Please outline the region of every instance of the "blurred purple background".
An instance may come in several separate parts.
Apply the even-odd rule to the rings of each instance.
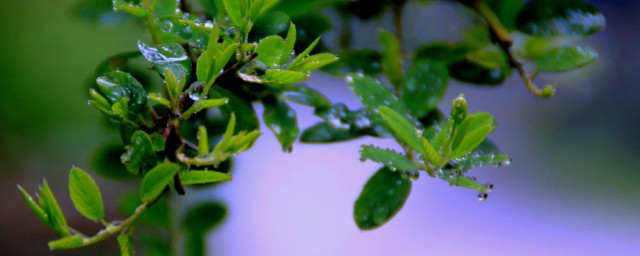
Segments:
[[[579,71],[539,77],[542,81],[559,83],[557,97],[545,100],[535,98],[526,91],[520,78],[513,76],[503,87],[479,88],[453,83],[440,107],[449,110],[451,100],[464,92],[472,111],[490,111],[495,117],[499,126],[490,138],[514,159],[510,167],[499,169],[489,168],[471,171],[479,180],[493,183],[496,187],[486,202],[478,202],[473,191],[452,187],[442,181],[423,177],[414,184],[412,193],[404,207],[389,223],[374,231],[360,232],[352,220],[353,204],[366,180],[377,168],[377,164],[359,162],[359,145],[373,143],[394,147],[393,141],[369,138],[329,145],[296,144],[293,154],[284,154],[269,130],[263,127],[263,135],[253,149],[237,158],[233,181],[208,190],[189,190],[190,196],[173,200],[174,207],[183,209],[202,200],[217,199],[229,205],[229,215],[224,223],[207,237],[210,255],[640,255],[640,169],[637,164],[640,154],[640,71],[640,52],[637,48],[640,31],[640,1],[593,1],[607,17],[607,29],[579,43],[594,46],[600,53],[600,60]],[[47,255],[47,241],[56,237],[30,211],[16,190],[16,183],[33,192],[43,177],[47,179],[72,223],[90,234],[96,229],[74,211],[67,194],[67,173],[72,164],[90,170],[89,159],[95,147],[119,137],[104,130],[98,112],[86,105],[87,78],[99,61],[114,53],[136,49],[136,39],[143,29],[130,23],[107,27],[86,24],[73,17],[69,10],[76,0],[45,1],[28,0],[24,1],[3,1],[0,11],[0,46],[3,62],[0,66],[0,142],[0,255]],[[427,6],[417,5],[407,8],[406,32],[408,50],[428,41],[455,39],[470,21],[458,7],[440,3]],[[315,74],[309,84],[337,101],[343,101],[354,109],[359,104],[342,79]],[[356,45],[376,48],[375,32],[379,26],[388,27],[388,17],[370,24],[354,23],[359,29],[354,36]],[[135,189],[135,182],[126,184],[97,177],[105,196],[107,208],[115,204],[118,196]],[[117,244],[111,241],[94,247],[49,254],[54,255],[117,255]],[[299,126],[305,128],[317,122],[310,108],[298,107]],[[114,211],[107,214],[111,218],[121,217]]]

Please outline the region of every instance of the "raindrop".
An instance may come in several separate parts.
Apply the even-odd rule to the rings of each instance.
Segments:
[[[484,192],[479,192],[478,196],[478,200],[481,201],[486,201],[488,198],[488,193]]]
[[[491,192],[492,190],[493,192],[494,186],[494,185],[490,183],[486,183],[485,186],[487,187],[487,191]]]

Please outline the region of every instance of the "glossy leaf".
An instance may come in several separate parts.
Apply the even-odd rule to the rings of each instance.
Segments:
[[[161,17],[156,20],[159,31],[159,37],[165,42],[174,42],[182,44],[190,44],[200,49],[205,49],[209,41],[209,35],[212,29],[208,24],[187,19],[175,17]],[[176,1],[172,0],[168,0],[175,3]]]
[[[302,82],[308,79],[311,76],[307,73],[289,70],[283,70],[271,69],[266,71],[264,77],[269,83],[284,84],[289,84]]]
[[[256,41],[262,38],[272,35],[280,34],[282,32],[286,31],[289,26],[290,28],[291,21],[290,17],[286,14],[282,12],[278,11],[272,11],[258,17],[254,24],[249,41]]]
[[[176,9],[179,9],[178,3],[181,1],[173,0],[153,0],[154,3],[153,8],[153,14],[156,16],[165,16],[176,15],[177,13]]]
[[[502,23],[507,30],[511,31],[515,30],[516,26],[515,22],[518,15],[524,6],[526,2],[523,0],[487,0],[487,4],[496,15]]]
[[[256,49],[258,55],[255,59],[262,62],[269,67],[280,67],[283,50],[285,47],[285,41],[282,37],[278,36],[270,36],[261,40]]]
[[[320,40],[320,38],[318,38],[310,44],[305,50],[296,56],[293,61],[289,64],[289,68],[298,66],[313,50],[316,47]]]
[[[371,77],[360,74],[351,75],[346,78],[349,86],[358,98],[367,109],[372,112],[376,112],[380,106],[387,106],[399,112],[403,112],[404,108],[390,89],[386,85]]]
[[[427,155],[425,150],[422,145],[421,137],[415,127],[407,120],[398,113],[390,108],[382,105],[379,109],[379,112],[382,118],[391,129],[391,131],[399,142],[407,145],[420,154]]]
[[[507,155],[503,154],[493,154],[495,153],[487,154],[472,153],[462,157],[453,161],[454,168],[464,171],[467,170],[487,166],[491,166],[500,167],[504,165],[509,165],[511,160]]]
[[[542,71],[556,72],[569,71],[586,65],[596,60],[598,56],[597,52],[593,49],[589,47],[571,46],[563,46],[561,47],[554,48],[539,56],[536,60],[537,68]]]
[[[446,66],[437,62],[417,61],[408,69],[399,92],[400,97],[410,112],[414,117],[419,118],[426,116],[434,110],[443,97],[448,86],[448,72]]]
[[[335,62],[321,68],[322,70],[331,74],[340,76],[352,73],[362,73],[368,75],[376,75],[382,73],[381,55],[377,51],[369,49],[363,49],[361,50],[343,50],[337,53],[339,59]]]
[[[144,108],[147,102],[146,93],[142,85],[132,76],[128,73],[120,71],[114,71],[101,76],[96,79],[98,89],[103,96],[112,104],[113,104],[125,98],[129,109],[138,112]]]
[[[506,58],[501,53],[496,50],[481,50],[468,54],[463,61],[457,62],[449,65],[449,73],[452,78],[464,82],[480,85],[497,85],[502,84],[511,73],[511,69]]]
[[[119,245],[120,251],[121,256],[134,256],[134,248],[131,234],[127,233],[124,233],[117,236],[117,240]]]
[[[289,60],[294,52],[294,49],[297,38],[297,34],[296,27],[293,23],[290,23],[290,24],[285,43],[282,48],[282,52],[280,57],[279,60],[279,66],[284,66]]]
[[[48,244],[50,250],[71,249],[81,247],[83,246],[83,237],[80,235],[74,235],[72,236],[68,236],[57,240],[51,241]]]
[[[368,180],[363,189],[354,206],[354,219],[358,227],[362,230],[370,230],[379,227],[387,222],[401,209],[409,195],[411,190],[411,181],[399,172],[394,172],[387,168],[381,168]]]
[[[151,137],[143,131],[136,131],[131,137],[130,144],[125,147],[126,151],[121,157],[122,164],[125,164],[128,171],[135,175],[141,175],[155,166],[159,160],[153,145]]]
[[[387,149],[383,149],[376,147],[372,146],[368,146],[362,145],[360,151],[361,159],[367,159],[384,165],[388,168],[392,170],[410,171],[414,171],[418,169],[413,162],[406,157],[392,150]]]
[[[456,178],[450,181],[450,184],[453,185],[461,187],[467,188],[481,192],[484,192],[489,190],[489,189],[486,185],[479,182],[473,179],[468,178],[462,175],[457,175]]]
[[[344,141],[360,137],[367,134],[361,132],[353,131],[346,129],[341,129],[337,128],[330,124],[325,122],[322,122],[312,126],[304,131],[301,136],[300,141],[306,143],[328,143],[333,142]]]
[[[180,173],[180,178],[183,185],[204,184],[208,183],[212,183],[231,180],[231,176],[227,174],[219,172],[211,171],[189,171]]]
[[[312,55],[305,58],[294,66],[289,66],[288,69],[301,72],[310,72],[323,67],[332,63],[338,60],[338,57],[332,54],[328,53],[319,53],[321,54]]]
[[[144,57],[153,64],[156,71],[166,78],[165,72],[167,69],[173,73],[180,83],[184,85],[189,80],[192,63],[183,47],[177,43],[171,43],[152,45],[144,43],[140,41],[138,43],[138,47]]]
[[[165,189],[173,179],[174,175],[175,175],[181,167],[173,163],[167,163],[169,162],[159,164],[149,171],[144,177],[140,186],[140,197],[144,203],[148,203],[156,199]]]
[[[48,184],[45,180],[40,187],[39,202],[40,208],[44,210],[48,218],[48,222],[51,228],[59,234],[63,236],[69,236],[71,233],[68,226],[65,218],[59,205]]]
[[[380,32],[379,38],[381,46],[382,62],[383,70],[391,83],[397,87],[401,85],[403,78],[402,56],[402,52],[400,43],[396,37],[385,29]]]
[[[317,91],[307,86],[298,84],[299,85],[283,85],[279,88],[282,90],[282,96],[285,100],[303,105],[312,107],[317,108],[331,108],[331,102],[324,95]]]
[[[495,121],[489,113],[483,112],[478,112],[467,116],[467,117],[456,129],[452,146],[451,158],[456,158],[461,157],[470,152],[480,145],[491,132],[495,129],[496,125]]]
[[[134,4],[135,1],[129,0],[113,0],[113,7],[114,11],[123,11],[128,13],[138,18],[145,18],[149,16],[151,14],[149,10],[139,4]]]
[[[70,196],[75,207],[82,215],[91,220],[96,221],[101,221],[104,217],[104,207],[101,192],[93,179],[85,172],[81,168],[73,167],[69,176],[69,186]]]
[[[517,18],[516,23],[518,30],[530,35],[546,37],[551,36],[587,36],[598,32],[604,28],[606,22],[604,17],[596,7],[582,0],[534,0],[528,2]]]
[[[296,140],[299,134],[299,130],[295,111],[292,109],[285,103],[275,98],[273,102],[263,102],[264,107],[265,109],[263,118],[265,123],[278,139],[282,146],[282,150],[286,152],[291,152],[293,144]]]

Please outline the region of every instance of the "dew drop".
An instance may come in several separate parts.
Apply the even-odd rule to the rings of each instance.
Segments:
[[[481,201],[486,201],[488,198],[488,193],[484,192],[479,192],[478,196],[478,200]]]
[[[492,190],[493,192],[494,186],[494,185],[490,183],[486,183],[485,186],[487,187],[487,191],[491,192]]]

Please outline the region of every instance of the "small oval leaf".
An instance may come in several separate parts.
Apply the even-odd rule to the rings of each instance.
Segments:
[[[571,46],[563,46],[561,47],[557,47],[550,50],[540,56],[536,59],[536,63],[539,70],[543,71],[556,72],[568,71],[574,69],[584,66],[596,60],[599,54],[593,49],[589,47]]]
[[[140,196],[143,202],[148,203],[155,199],[162,193],[172,180],[174,175],[177,173],[180,167],[178,165],[171,163],[161,163],[149,171],[144,177],[140,186]]]
[[[354,206],[354,218],[358,227],[363,230],[370,230],[379,227],[390,220],[403,206],[411,191],[411,183],[410,179],[404,176],[399,172],[394,172],[385,167],[379,170],[368,180],[363,189]]]
[[[79,168],[73,167],[69,176],[69,188],[72,201],[76,209],[87,218],[94,221],[101,221],[104,217],[103,201],[101,193],[95,182],[86,172]]]
[[[605,18],[596,7],[581,0],[535,0],[529,1],[516,19],[516,25],[519,30],[530,35],[546,37],[551,36],[587,36],[598,32],[604,28],[605,24]]]
[[[189,171],[185,172],[181,172],[180,175],[181,183],[184,185],[202,184],[218,182],[227,181],[231,180],[231,176],[225,173],[210,171]]]

